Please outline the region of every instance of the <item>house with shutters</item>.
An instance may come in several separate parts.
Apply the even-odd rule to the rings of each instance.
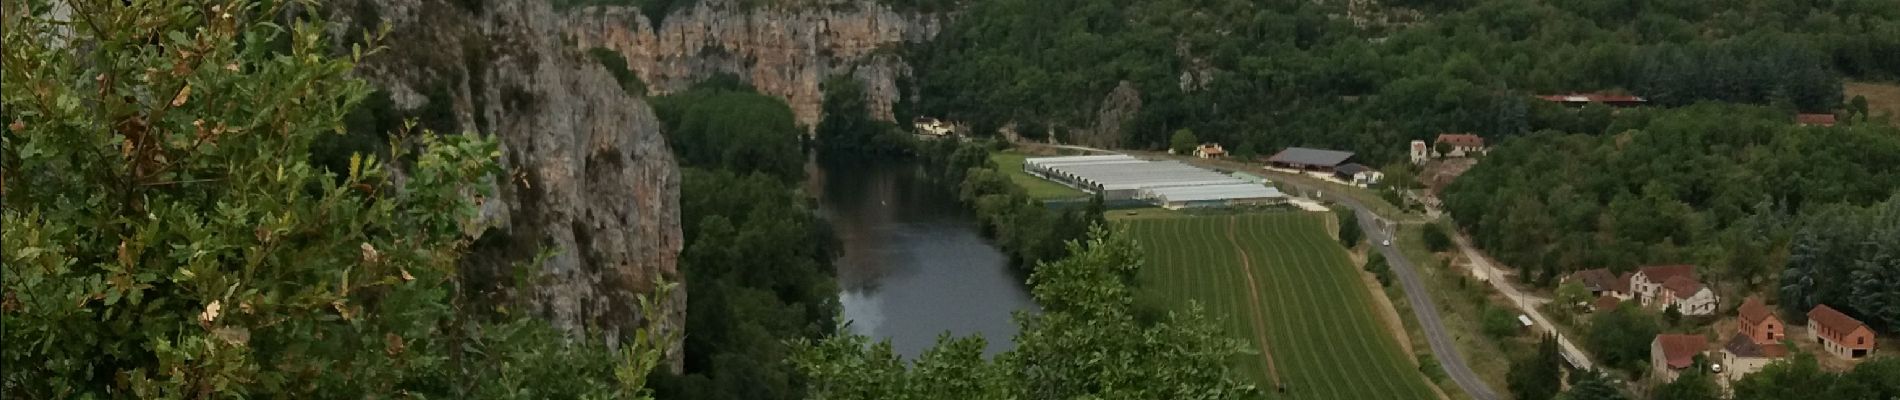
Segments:
[[[1757,372],[1773,361],[1787,357],[1790,353],[1782,343],[1785,338],[1785,325],[1761,299],[1754,296],[1746,298],[1738,310],[1738,325],[1735,333],[1719,352],[1722,368],[1720,381],[1725,387],[1749,374]]]
[[[1816,342],[1829,353],[1841,358],[1856,359],[1872,355],[1876,346],[1876,339],[1872,330],[1862,322],[1822,303],[1808,313],[1808,327]]]
[[[1630,281],[1631,291],[1643,306],[1659,309],[1674,307],[1684,315],[1712,315],[1719,303],[1714,291],[1695,279],[1695,265],[1665,265],[1644,267],[1635,272]]]
[[[1785,340],[1785,325],[1759,297],[1748,296],[1738,309],[1738,333],[1743,336],[1758,344],[1777,344]]]

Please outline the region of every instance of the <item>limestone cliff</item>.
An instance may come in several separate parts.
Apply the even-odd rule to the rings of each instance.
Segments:
[[[900,12],[870,0],[806,0],[747,7],[731,0],[705,0],[667,14],[657,26],[635,7],[597,6],[569,10],[563,26],[577,48],[607,48],[627,57],[628,65],[656,95],[686,89],[694,82],[721,73],[734,75],[767,94],[784,98],[793,110],[798,122],[811,128],[821,117],[823,90],[819,85],[829,76],[849,74],[863,83],[873,117],[890,121],[892,104],[900,97],[899,79],[911,74],[911,67],[897,54],[901,45],[929,40],[941,29],[941,18],[934,14]]]
[[[386,91],[397,109],[441,109],[462,130],[494,135],[501,143],[507,176],[498,189],[501,198],[484,203],[483,216],[497,226],[478,241],[466,274],[500,283],[521,275],[532,280],[524,286],[493,285],[507,297],[525,300],[535,312],[569,333],[600,332],[611,342],[632,327],[650,323],[675,332],[684,327],[685,291],[683,286],[661,302],[665,316],[642,315],[635,297],[650,291],[658,279],[680,282],[675,260],[682,245],[678,199],[679,172],[651,108],[640,98],[623,92],[607,72],[563,42],[560,29],[563,22],[546,0],[343,0],[331,15],[339,33],[387,21],[392,27],[383,52],[367,59],[358,72]],[[554,253],[539,264],[525,263],[545,249]]]

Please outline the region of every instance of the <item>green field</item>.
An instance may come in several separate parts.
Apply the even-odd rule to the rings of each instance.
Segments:
[[[1249,342],[1264,355],[1244,355],[1235,363],[1276,398],[1311,399],[1437,399],[1425,379],[1374,314],[1374,304],[1342,247],[1324,231],[1325,215],[1312,213],[1270,213],[1246,215],[1125,220],[1121,222],[1143,247],[1150,259],[1141,276],[1150,296],[1179,308],[1189,300],[1197,301],[1235,336]],[[1283,396],[1274,390],[1275,382],[1284,383],[1288,390]]]
[[[1075,189],[1030,175],[1022,169],[1023,161],[1030,156],[1025,154],[1012,152],[996,152],[991,154],[991,160],[1002,170],[1007,173],[1013,182],[1027,190],[1032,198],[1040,200],[1066,199],[1082,197],[1086,197],[1085,193]]]

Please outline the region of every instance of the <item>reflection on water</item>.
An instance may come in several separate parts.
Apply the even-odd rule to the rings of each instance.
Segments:
[[[935,343],[937,335],[946,331],[959,336],[980,334],[989,341],[985,353],[991,355],[1007,350],[1017,330],[1011,312],[1037,309],[1021,279],[1008,271],[1007,258],[980,236],[972,215],[958,205],[950,192],[935,187],[907,163],[871,166],[812,168],[810,190],[820,198],[820,210],[834,227],[845,250],[837,265],[843,316],[857,333],[891,341],[897,353],[912,358]]]

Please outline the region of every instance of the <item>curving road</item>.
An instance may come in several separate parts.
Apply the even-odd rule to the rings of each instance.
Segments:
[[[1501,399],[1470,367],[1457,349],[1454,338],[1445,330],[1437,307],[1411,261],[1394,247],[1377,245],[1379,241],[1390,237],[1379,224],[1381,220],[1369,207],[1350,196],[1335,193],[1329,188],[1312,186],[1288,179],[1276,179],[1275,183],[1296,188],[1301,192],[1317,192],[1355,210],[1357,219],[1368,239],[1385,257],[1404,289],[1407,299],[1419,322],[1433,353],[1449,377],[1474,400],[1497,400]],[[1189,158],[1188,162],[1220,170],[1233,170],[1218,164]],[[1077,146],[1059,146],[1054,146],[1068,149],[1117,153],[1113,151]],[[1279,175],[1273,172],[1250,169],[1246,172]]]
[[[1400,283],[1435,356],[1449,377],[1466,393],[1475,400],[1500,400],[1499,396],[1472,370],[1457,349],[1454,338],[1445,330],[1437,307],[1411,261],[1393,246],[1382,246],[1379,242],[1391,237],[1380,224],[1381,219],[1366,206],[1350,196],[1330,195],[1332,199],[1355,210],[1358,221],[1370,244],[1382,253]],[[1283,180],[1278,182],[1297,187],[1304,191],[1326,192],[1325,188],[1314,188]]]

